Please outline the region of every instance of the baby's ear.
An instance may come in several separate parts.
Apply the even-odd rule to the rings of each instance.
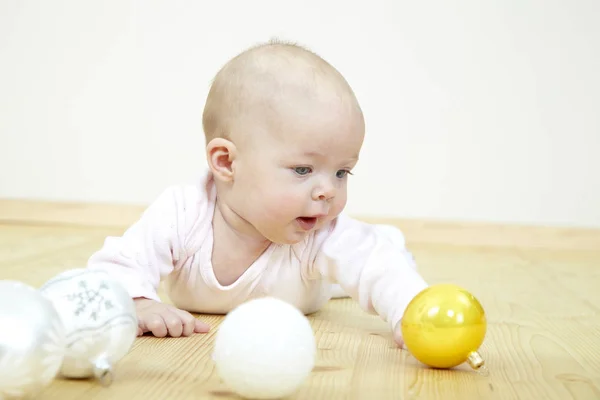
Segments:
[[[206,149],[207,161],[215,179],[225,182],[229,182],[233,180],[233,162],[235,159],[238,152],[234,143],[224,138],[215,138],[209,142]]]

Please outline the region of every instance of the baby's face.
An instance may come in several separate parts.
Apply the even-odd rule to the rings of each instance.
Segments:
[[[303,116],[289,109],[267,132],[262,132],[242,149],[236,162],[235,183],[237,210],[261,235],[273,242],[281,244],[292,244],[303,240],[308,233],[322,227],[340,214],[346,205],[349,173],[357,163],[364,136],[364,123],[359,110],[333,103],[316,105],[309,110],[303,107],[307,114]]]

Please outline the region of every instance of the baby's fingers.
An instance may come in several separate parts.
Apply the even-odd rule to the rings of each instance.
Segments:
[[[394,333],[394,340],[397,346],[402,349],[407,350],[407,348],[404,341],[402,336],[399,330],[395,330]]]
[[[398,347],[403,348],[401,349],[407,350],[402,334],[401,321],[398,321],[393,332],[393,336],[394,340]]]
[[[178,314],[181,319],[183,324],[183,328],[182,335],[185,336],[189,336],[195,333],[206,333],[208,330],[208,326],[197,319],[193,315],[186,311],[177,309],[174,313]]]
[[[195,319],[195,325],[194,332],[197,333],[208,333],[210,330],[210,326],[207,324],[197,319]]]
[[[139,319],[139,326],[144,333],[151,332],[154,336],[159,337],[163,337],[167,336],[168,332],[167,326],[165,321],[160,314],[149,314]]]
[[[185,322],[179,313],[173,310],[163,314],[163,318],[166,324],[168,331],[169,336],[174,337],[180,337],[184,332],[185,326]]]

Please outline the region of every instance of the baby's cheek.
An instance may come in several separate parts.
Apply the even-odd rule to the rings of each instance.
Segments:
[[[346,205],[347,201],[347,197],[346,193],[343,194],[335,198],[334,201],[332,209],[335,213],[336,215],[342,212]]]
[[[266,197],[268,204],[266,205],[269,210],[271,217],[278,218],[289,217],[290,214],[294,214],[298,212],[298,201],[297,197],[292,192],[288,191],[282,191]]]

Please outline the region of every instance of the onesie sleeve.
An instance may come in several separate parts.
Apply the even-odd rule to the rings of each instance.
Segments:
[[[102,247],[89,258],[87,265],[88,269],[102,270],[106,272],[126,289],[132,298],[144,297],[152,300],[160,301],[157,291],[160,281],[172,272],[179,259],[185,257],[185,250],[180,239],[184,235],[185,217],[185,199],[180,188],[173,187],[166,190],[145,210],[140,219],[128,228],[121,237],[107,237]]]
[[[365,311],[381,316],[390,326],[393,331],[401,319],[408,304],[418,293],[428,286],[418,272],[412,254],[406,249],[404,236],[400,230],[392,226],[368,224],[341,214],[327,231],[322,232],[320,238],[316,240],[311,271],[320,277],[338,283],[347,294],[358,302]]]

